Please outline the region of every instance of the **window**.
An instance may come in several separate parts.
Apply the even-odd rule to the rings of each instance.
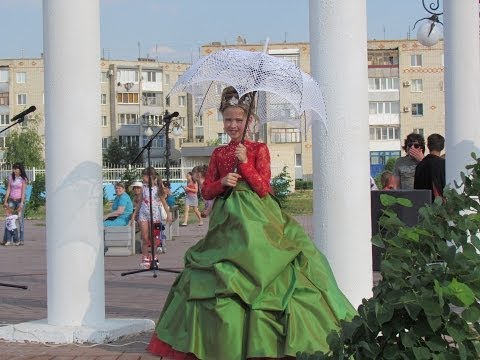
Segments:
[[[165,85],[169,85],[170,83],[170,74],[164,74]]]
[[[423,116],[423,104],[421,103],[416,103],[412,104],[412,116]]]
[[[107,116],[102,115],[101,117],[101,121],[102,127],[107,127],[107,125],[108,127]]]
[[[117,70],[117,81],[121,83],[127,83],[129,82],[138,83],[138,72],[135,70],[130,70],[125,69],[121,70]]]
[[[195,142],[198,143],[203,143],[204,141],[204,136],[202,135],[196,135],[195,138]]]
[[[9,80],[9,75],[8,70],[6,70],[0,69],[0,82],[8,82]]]
[[[27,94],[17,94],[17,105],[26,105],[27,103]]]
[[[370,161],[371,165],[386,165],[389,159],[394,158],[399,158],[400,156],[400,151],[371,151],[370,154]]]
[[[162,116],[160,115],[156,115],[150,114],[147,116],[142,116],[143,120],[144,118],[143,125],[154,126],[161,126],[162,124]]]
[[[194,121],[194,125],[198,127],[203,127],[203,116],[201,115],[199,116],[195,116]]]
[[[300,167],[302,166],[302,154],[295,154],[295,166]]]
[[[165,135],[161,134],[160,135],[156,137],[152,140],[151,147],[154,148],[162,148],[165,146],[164,143],[164,136]],[[144,135],[142,137],[142,146],[146,146],[147,142],[149,141],[149,137],[148,137]]]
[[[106,105],[107,103],[107,94],[101,94],[101,103],[102,105]]]
[[[270,102],[269,111],[269,117],[273,118],[282,119],[286,120],[287,119],[295,118],[295,113],[291,108],[290,104],[286,102],[282,102],[276,103]]]
[[[421,54],[417,54],[415,55],[411,55],[410,58],[410,65],[413,67],[418,67],[422,66],[422,56]]]
[[[101,72],[101,80],[100,78],[101,83],[105,83],[109,81],[108,80],[107,72]]]
[[[9,105],[9,93],[7,92],[3,93],[0,93],[0,105]]]
[[[7,148],[6,143],[6,137],[0,137],[0,148]]]
[[[26,83],[26,73],[24,72],[17,72],[16,75],[16,83],[18,84],[22,84]]]
[[[156,105],[157,106],[161,106],[163,105],[162,98],[162,93],[156,92],[143,92],[142,95],[142,99],[143,105],[148,105],[152,106]]]
[[[138,104],[139,102],[139,94],[137,93],[117,93],[117,100],[118,104]]]
[[[270,141],[273,143],[296,143],[301,142],[301,134],[299,130],[295,128],[272,128],[270,134]]]
[[[170,97],[166,97],[165,100],[165,106],[168,107],[170,106]]]
[[[118,114],[118,125],[138,125],[138,114],[126,113],[120,113],[122,114]]]
[[[161,73],[156,71],[143,71],[142,74],[143,80],[147,82],[161,82]]]
[[[183,96],[178,96],[178,105],[181,107],[185,107],[186,105],[186,96],[182,95]]]
[[[374,114],[399,114],[400,112],[400,105],[398,101],[394,101],[392,102],[369,102],[369,114],[373,115]]]
[[[421,79],[412,79],[411,84],[411,92],[423,92],[423,80]]]
[[[109,145],[109,139],[108,137],[104,137],[103,139],[102,137],[102,149],[107,149]]]
[[[119,143],[123,146],[136,144],[138,147],[139,141],[139,136],[119,136]]]
[[[398,51],[375,51],[369,50],[368,53],[368,65],[373,67],[378,66],[387,66],[398,65],[399,61],[398,56]]]
[[[398,90],[399,88],[399,78],[369,78],[369,90],[372,91]]]
[[[413,131],[414,133],[419,134],[423,136],[424,136],[424,129],[422,128],[414,128]]]
[[[375,126],[370,126],[369,130],[370,132],[370,140],[374,141],[381,140],[399,140],[400,136],[400,131],[399,127],[376,126]]]
[[[0,117],[0,126],[9,125],[10,121],[9,123],[9,115],[7,114],[1,114]]]
[[[219,143],[220,144],[227,144],[229,141],[229,136],[227,134],[223,133],[218,133],[217,136]]]
[[[297,54],[272,54],[272,56],[274,56],[277,58],[279,58],[289,62],[291,62],[297,66],[298,68],[299,66],[299,55]]]

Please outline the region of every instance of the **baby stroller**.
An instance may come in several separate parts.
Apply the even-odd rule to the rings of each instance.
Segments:
[[[156,253],[159,254],[166,253],[166,243],[165,226],[161,223],[154,223],[153,232],[154,240],[156,249]]]

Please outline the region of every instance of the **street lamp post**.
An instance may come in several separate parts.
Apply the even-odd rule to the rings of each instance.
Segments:
[[[440,5],[439,0],[436,0],[436,2],[430,2],[429,6],[426,5],[426,0],[422,0],[422,4],[424,8],[431,16],[429,17],[425,17],[416,21],[413,27],[414,30],[416,26],[421,20],[427,20],[422,23],[417,32],[417,39],[421,44],[425,46],[430,47],[436,44],[439,40],[442,35],[438,25],[440,23],[443,27],[443,23],[439,20],[439,16],[443,14],[443,12],[438,12]]]

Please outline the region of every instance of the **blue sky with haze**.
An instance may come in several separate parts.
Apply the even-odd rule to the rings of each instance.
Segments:
[[[101,42],[102,54],[111,59],[136,59],[139,54],[143,57],[152,57],[164,61],[190,62],[197,59],[200,46],[214,41],[233,44],[240,35],[250,43],[264,43],[266,38],[270,38],[270,43],[304,41],[309,42],[309,0],[251,0],[235,1],[211,0],[100,0]],[[0,0],[0,23],[6,34],[0,47],[0,58],[39,57],[42,51],[42,0]],[[394,39],[405,38],[416,20],[428,15],[422,6],[421,0],[367,0],[368,39]],[[413,31],[411,37],[416,38]]]

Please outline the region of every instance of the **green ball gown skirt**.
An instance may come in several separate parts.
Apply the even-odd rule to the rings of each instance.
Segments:
[[[328,350],[326,339],[331,330],[338,329],[340,319],[349,320],[357,313],[339,289],[327,260],[317,249],[302,227],[293,218],[282,211],[274,198],[269,195],[261,199],[245,182],[240,182],[227,199],[217,198],[215,202],[206,236],[185,253],[185,268],[174,282],[147,350],[156,355],[174,359],[237,360],[267,357],[272,358],[294,357],[298,351],[311,352]]]

